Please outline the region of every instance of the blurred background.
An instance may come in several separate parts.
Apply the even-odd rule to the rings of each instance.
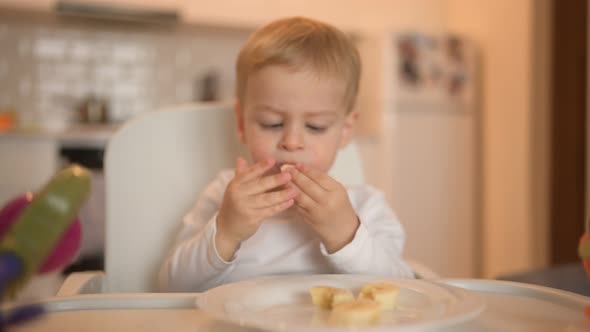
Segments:
[[[581,0],[319,0],[219,0],[215,1],[139,0],[102,1],[0,0],[0,203],[28,190],[37,190],[61,166],[76,161],[94,170],[95,189],[81,217],[85,233],[80,257],[71,270],[101,269],[104,240],[104,204],[102,160],[107,140],[119,126],[135,116],[167,106],[198,101],[228,101],[233,99],[235,56],[255,27],[280,17],[302,15],[330,22],[351,35],[360,49],[364,67],[358,106],[362,118],[357,137],[369,183],[383,190],[408,232],[406,255],[426,265],[445,277],[496,277],[578,261],[577,242],[582,233],[588,199],[587,156],[587,86],[588,4]]]

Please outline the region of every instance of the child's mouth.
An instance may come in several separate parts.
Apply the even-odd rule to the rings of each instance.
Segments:
[[[265,172],[265,175],[272,175],[279,174],[286,171],[287,169],[292,167],[296,167],[297,163],[296,162],[284,161],[277,161],[269,170]]]
[[[290,168],[295,168],[297,163],[293,162],[287,162],[283,161],[281,162],[277,162],[275,165],[275,166],[277,173],[283,172]]]

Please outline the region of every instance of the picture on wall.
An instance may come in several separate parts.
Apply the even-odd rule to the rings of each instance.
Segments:
[[[406,102],[410,101],[437,102],[449,102],[455,104],[469,105],[473,103],[475,96],[475,54],[473,45],[454,35],[430,36],[424,34],[410,33],[396,36],[395,42],[396,62],[394,66],[394,76],[398,82],[396,92],[397,98]]]

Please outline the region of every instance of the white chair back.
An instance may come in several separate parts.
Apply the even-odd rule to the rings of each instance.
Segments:
[[[105,162],[106,199],[105,292],[157,292],[157,276],[161,262],[170,249],[183,216],[193,205],[197,196],[221,169],[233,167],[237,156],[243,153],[243,149],[236,136],[232,105],[226,104],[191,104],[149,113],[138,117],[122,127],[112,138],[107,148]],[[361,161],[355,145],[351,144],[340,152],[330,174],[345,184],[359,184],[364,182]]]

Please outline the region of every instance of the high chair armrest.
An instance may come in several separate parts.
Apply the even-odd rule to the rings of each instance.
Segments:
[[[84,294],[99,294],[104,292],[105,288],[105,281],[106,281],[104,272],[100,271],[92,271],[88,272],[78,272],[70,274],[66,279],[55,296],[70,296]]]
[[[409,259],[405,260],[414,273],[417,279],[438,279],[441,277],[437,273],[428,267],[416,261]]]

